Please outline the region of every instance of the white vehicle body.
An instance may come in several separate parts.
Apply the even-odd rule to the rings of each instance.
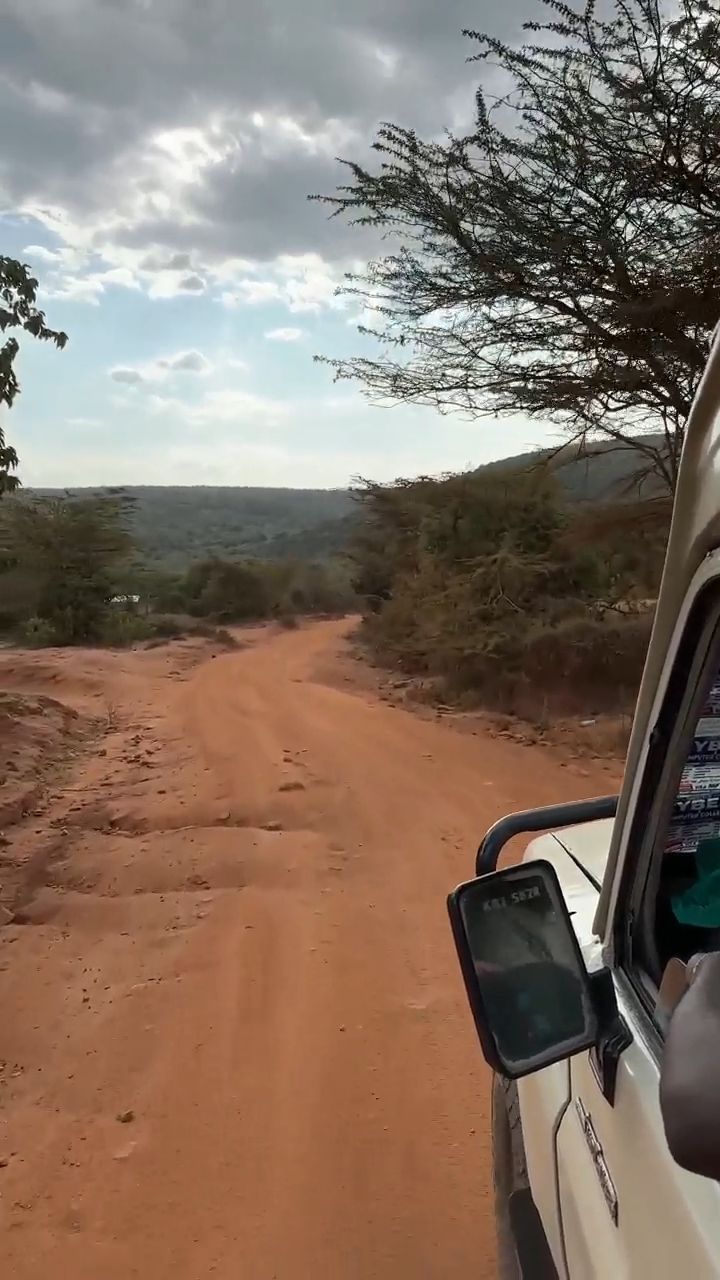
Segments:
[[[559,1276],[572,1280],[666,1280],[679,1277],[706,1280],[720,1276],[720,1186],[684,1171],[674,1163],[667,1148],[658,1100],[659,1061],[634,1021],[634,1009],[623,1000],[622,984],[616,984],[619,1007],[634,1034],[632,1043],[620,1057],[614,1106],[607,1105],[586,1054],[548,1068],[517,1082],[529,1184]],[[589,969],[600,965],[602,944],[593,926],[600,894],[586,873],[601,884],[608,858],[613,820],[589,823],[540,837],[529,844],[525,859],[543,858],[555,865]],[[597,1160],[602,1160],[618,1207],[615,1221]],[[588,1121],[597,1141],[599,1153],[587,1131]]]
[[[516,1081],[528,1186],[553,1263],[534,1266],[526,1248],[517,1273],[524,1277],[554,1275],[570,1280],[712,1280],[720,1275],[720,1185],[682,1170],[673,1160],[666,1144],[658,1097],[663,1031],[652,1010],[653,978],[641,973],[633,956],[646,896],[653,890],[653,927],[659,928],[657,849],[670,831],[685,771],[695,756],[679,756],[700,730],[688,728],[695,689],[705,677],[703,663],[720,636],[720,348],[716,340],[692,411],[681,466],[665,571],[630,743],[624,781],[615,819],[587,822],[542,835],[529,843],[524,860],[545,859],[555,867],[588,970],[606,968],[612,976],[619,1011],[629,1032],[629,1044],[618,1053],[611,1089],[604,1087],[591,1053],[583,1052]],[[714,600],[715,621],[705,614]]]

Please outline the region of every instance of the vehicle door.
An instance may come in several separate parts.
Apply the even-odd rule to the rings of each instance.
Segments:
[[[603,956],[611,968],[628,1042],[599,1062],[595,1049],[570,1061],[570,1100],[559,1127],[556,1141],[558,1194],[568,1280],[587,1280],[591,1277],[711,1280],[720,1276],[720,1187],[714,1182],[686,1173],[674,1163],[665,1140],[658,1095],[665,1023],[658,1002],[659,987],[668,961],[674,954],[684,960],[697,951],[720,946],[720,927],[714,936],[713,919],[720,925],[720,891],[705,917],[692,906],[708,901],[698,890],[698,867],[716,859],[720,871],[720,554],[714,553],[705,560],[689,585],[647,720],[646,740],[624,812],[625,832],[605,923]]]

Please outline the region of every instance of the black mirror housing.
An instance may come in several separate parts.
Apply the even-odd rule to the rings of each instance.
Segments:
[[[486,1061],[496,1071],[509,1078],[517,1079],[597,1045],[600,1034],[594,992],[553,865],[540,860],[520,864],[462,884],[448,896],[448,911],[467,994]]]

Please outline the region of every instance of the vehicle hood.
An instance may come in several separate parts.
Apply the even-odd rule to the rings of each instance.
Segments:
[[[558,876],[562,893],[588,968],[592,970],[601,964],[601,943],[594,926],[595,915],[608,855],[613,822],[610,818],[546,833],[530,842],[524,854],[524,860],[542,859],[552,864]]]
[[[604,819],[566,828],[553,832],[553,837],[585,874],[598,893],[601,889],[607,864],[614,822],[613,819]]]

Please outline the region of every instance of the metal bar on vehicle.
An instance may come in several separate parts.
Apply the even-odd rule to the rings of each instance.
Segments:
[[[543,831],[555,827],[563,827],[615,817],[619,796],[613,795],[559,804],[513,813],[498,820],[487,832],[478,849],[476,857],[476,875],[480,876],[495,870],[500,853],[507,842],[518,834]]]

